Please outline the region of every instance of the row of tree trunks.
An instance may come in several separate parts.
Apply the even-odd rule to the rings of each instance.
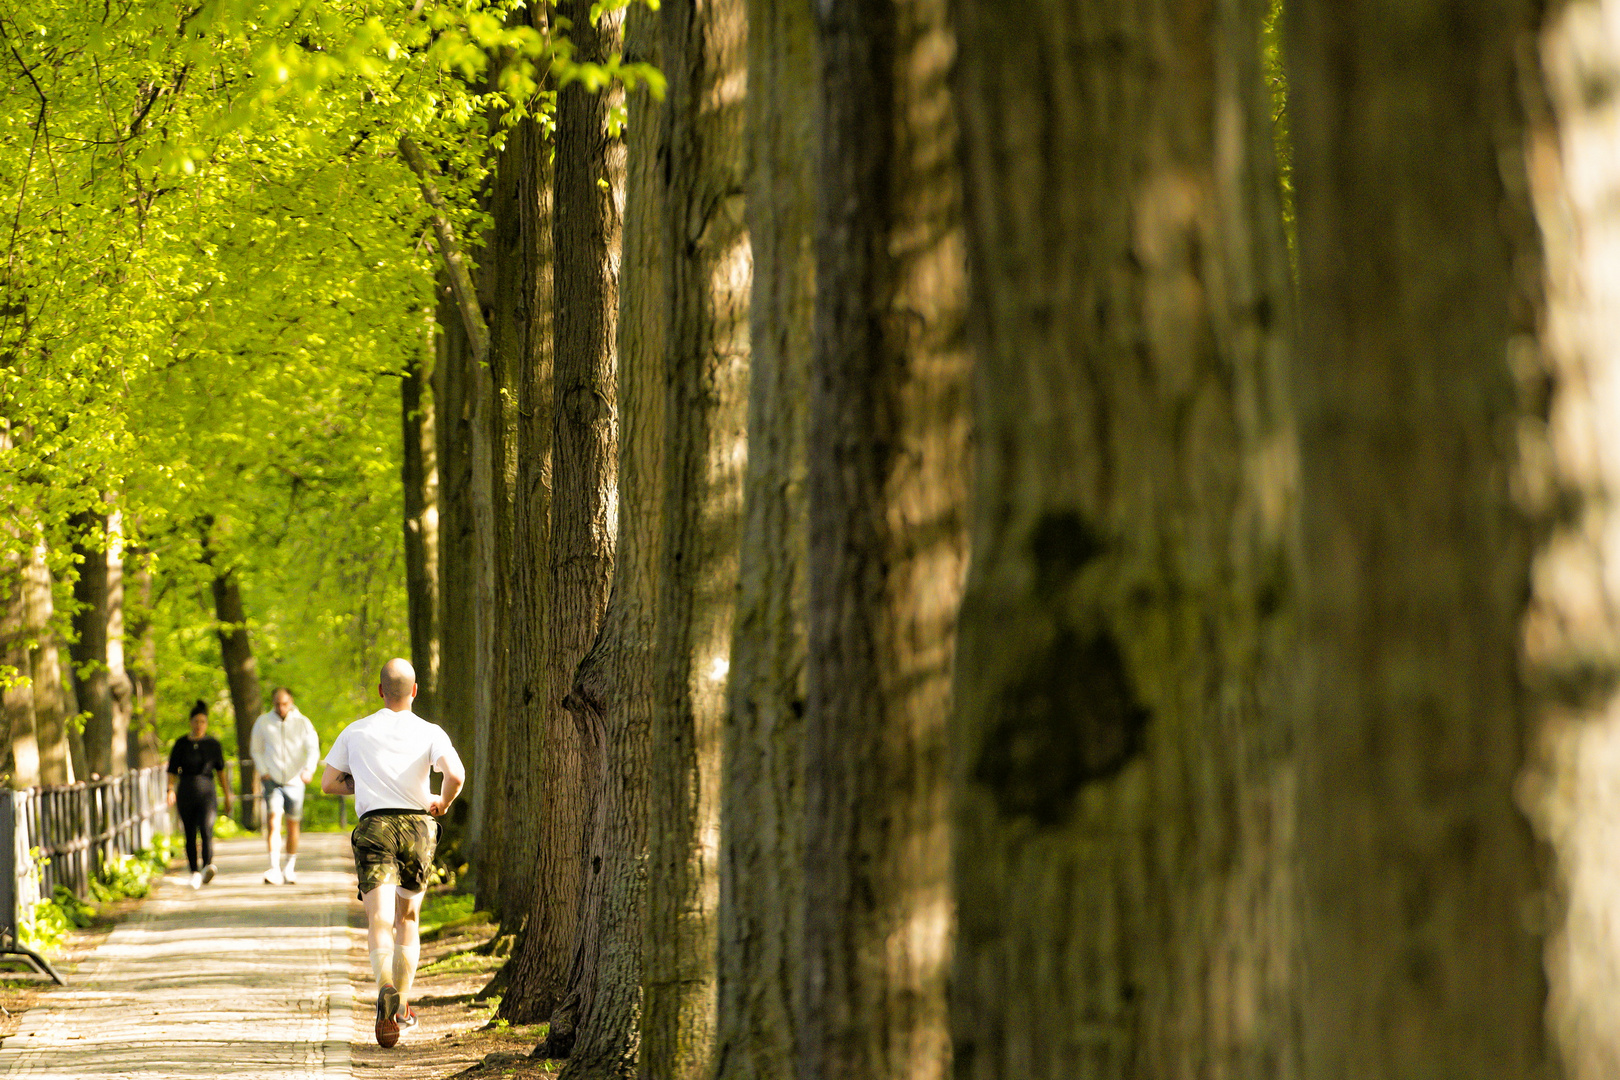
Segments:
[[[747,12],[745,0],[676,0],[661,7],[661,67],[668,79],[662,228],[665,373],[662,524],[655,643],[656,706],[651,717],[649,862],[640,1076],[677,1080],[708,1078],[713,1070],[716,970],[721,745],[734,617],[746,443],[752,257],[745,219]]]
[[[238,576],[234,570],[215,567],[212,587],[218,638],[232,706],[239,757],[246,759],[242,749],[250,746],[253,725],[260,713],[262,702],[257,661],[252,652]],[[239,795],[242,800],[244,823],[255,828],[253,794],[257,791],[256,770],[248,763],[239,770]],[[210,558],[205,544],[205,562]]]
[[[816,25],[809,4],[750,0],[747,146],[751,157],[747,219],[753,257],[748,454],[727,716],[723,735],[717,962],[716,1080],[770,1080],[797,1075],[804,893],[799,884],[804,854],[802,759],[806,667],[807,543],[805,469],[814,278],[815,132],[816,98],[802,90],[819,78]]]
[[[578,955],[596,938],[593,924],[580,925],[586,848],[602,770],[601,754],[589,755],[572,715],[562,706],[576,667],[594,641],[607,601],[613,559],[615,439],[615,348],[625,148],[607,129],[613,94],[596,94],[576,82],[558,92],[551,224],[553,275],[553,427],[551,444],[550,577],[543,634],[542,702],[534,735],[538,768],[529,774],[537,796],[533,896],[520,945],[509,963],[500,1016],[516,1024],[544,1021],[568,998]],[[572,21],[571,38],[582,61],[601,62],[620,50],[623,11],[606,13],[593,24],[587,0],[559,3],[558,16]]]

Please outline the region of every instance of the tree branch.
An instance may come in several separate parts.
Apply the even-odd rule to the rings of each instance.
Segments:
[[[432,219],[453,294],[457,302],[475,358],[480,364],[488,358],[488,332],[473,284],[449,219],[444,202],[433,181],[429,167],[415,143],[408,135],[401,135],[398,145],[402,155],[418,178],[422,191],[432,210]]]

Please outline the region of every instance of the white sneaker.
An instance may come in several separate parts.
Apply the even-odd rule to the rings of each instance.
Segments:
[[[201,872],[193,872],[190,877],[190,881],[191,887],[195,890],[200,888],[202,884],[202,876]]]
[[[281,871],[278,867],[273,866],[266,870],[263,876],[263,881],[268,884],[279,885],[284,883],[285,879]]]
[[[201,884],[206,885],[210,883],[216,875],[216,867],[212,864],[207,864],[201,873]]]
[[[294,885],[297,881],[297,875],[294,869],[290,867],[284,871],[282,877],[285,883]]]

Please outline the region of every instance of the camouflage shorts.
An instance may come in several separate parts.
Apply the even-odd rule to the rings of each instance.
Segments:
[[[422,890],[428,882],[432,869],[439,828],[438,822],[424,812],[371,812],[361,819],[350,835],[361,896],[382,884],[393,884],[404,890],[413,892]]]

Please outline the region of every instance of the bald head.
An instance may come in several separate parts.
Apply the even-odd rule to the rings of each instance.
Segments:
[[[416,688],[414,668],[409,662],[401,658],[394,658],[385,663],[380,673],[379,692],[385,702],[392,708],[408,707],[415,694]]]

